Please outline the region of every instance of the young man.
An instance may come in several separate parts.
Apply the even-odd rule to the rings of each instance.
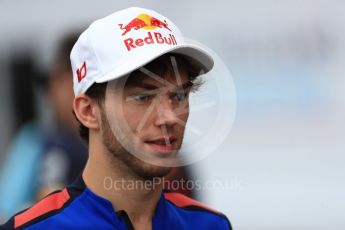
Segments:
[[[208,72],[213,66],[212,57],[200,47],[186,43],[177,27],[168,19],[153,11],[140,8],[130,8],[115,13],[95,22],[80,36],[71,53],[71,59],[74,76],[74,112],[80,124],[81,136],[87,141],[89,149],[89,159],[81,177],[73,185],[49,195],[31,208],[16,215],[5,225],[9,228],[38,229],[231,229],[230,223],[224,215],[178,193],[163,191],[163,180],[159,179],[167,174],[176,163],[178,152],[181,146],[189,113],[189,94],[201,84],[198,75],[202,72]]]

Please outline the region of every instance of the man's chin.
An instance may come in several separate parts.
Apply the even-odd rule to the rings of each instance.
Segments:
[[[148,163],[142,162],[142,164],[140,165],[133,166],[132,169],[136,175],[137,174],[140,177],[146,180],[149,179],[151,179],[159,177],[163,177],[167,175],[172,169],[171,167],[166,167],[154,165]]]

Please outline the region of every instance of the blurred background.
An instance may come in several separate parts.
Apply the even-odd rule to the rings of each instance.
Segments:
[[[344,14],[345,2],[333,0],[302,0],[298,1],[250,0],[232,1],[224,0],[202,1],[191,0],[187,1],[105,1],[51,1],[35,0],[28,1],[0,0],[0,173],[8,167],[15,173],[29,161],[35,161],[36,154],[29,159],[24,147],[20,149],[21,137],[29,129],[34,133],[53,129],[56,125],[54,107],[47,94],[52,76],[59,42],[65,35],[83,30],[91,22],[114,11],[131,6],[149,7],[173,20],[186,36],[205,44],[220,56],[232,73],[237,95],[237,107],[235,120],[230,134],[217,152],[192,166],[193,177],[205,183],[204,189],[197,191],[197,198],[208,205],[226,213],[235,229],[345,229],[345,68],[345,18]],[[8,217],[8,207],[0,205],[0,221]],[[47,157],[45,165],[37,168],[51,167],[51,163],[64,160]],[[12,165],[6,166],[12,152],[20,152]],[[8,173],[3,173],[3,180],[12,180]],[[34,136],[29,134],[29,143]],[[0,186],[0,196],[2,192],[4,188]]]

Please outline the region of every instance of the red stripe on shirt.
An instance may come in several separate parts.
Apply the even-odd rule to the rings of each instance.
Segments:
[[[48,212],[59,209],[70,199],[70,197],[68,193],[66,188],[60,192],[54,193],[46,197],[24,212],[19,214],[18,215],[14,217],[14,227],[16,228]]]
[[[219,212],[215,210],[210,208],[203,204],[184,195],[179,193],[171,192],[166,192],[168,193],[164,193],[164,197],[168,200],[174,204],[179,207],[196,206],[207,210],[213,212],[217,214],[221,214]]]

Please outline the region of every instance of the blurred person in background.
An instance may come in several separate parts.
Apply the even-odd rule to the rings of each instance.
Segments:
[[[82,144],[77,131],[77,123],[74,118],[72,111],[73,93],[72,72],[69,60],[69,55],[72,48],[77,39],[77,33],[66,36],[61,42],[55,57],[48,84],[48,96],[52,106],[54,121],[54,126],[49,133],[45,137],[43,154],[40,159],[38,181],[39,185],[39,189],[37,193],[37,198],[40,199],[52,191],[61,188],[70,183],[77,177],[82,170],[86,162],[87,156],[87,151],[86,146]]]
[[[4,220],[19,210],[27,207],[53,190],[57,189],[71,182],[82,170],[85,164],[87,157],[87,151],[85,146],[81,142],[77,134],[76,122],[72,114],[72,103],[73,99],[72,82],[72,72],[69,60],[69,55],[73,45],[77,38],[76,34],[69,34],[60,41],[46,84],[47,88],[45,94],[47,97],[52,110],[52,124],[48,125],[43,125],[35,118],[22,125],[10,145],[5,160],[2,164],[0,179],[0,220]],[[18,76],[21,78],[26,76]]]

